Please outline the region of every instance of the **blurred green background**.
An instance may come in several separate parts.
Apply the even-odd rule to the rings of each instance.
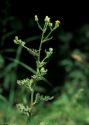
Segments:
[[[37,6],[35,2],[29,4],[29,1],[21,1],[21,2],[9,0],[0,1],[0,58],[0,124],[9,124],[14,125],[14,123],[17,125],[21,124],[24,125],[64,125],[89,125],[89,16],[83,15],[71,15],[71,16],[67,14],[66,16],[59,10],[62,10],[58,8],[55,10],[53,10],[52,7],[44,6]],[[46,75],[46,79],[50,82],[46,83],[42,81],[39,82],[35,92],[39,92],[44,95],[54,96],[54,99],[52,101],[41,103],[36,105],[33,116],[30,121],[26,119],[16,111],[16,104],[21,101],[25,103],[29,103],[29,93],[24,88],[20,88],[16,83],[17,79],[23,79],[30,76],[32,73],[32,68],[35,69],[35,63],[33,58],[21,47],[17,47],[13,42],[14,37],[17,36],[23,40],[26,41],[28,46],[36,49],[39,45],[40,36],[40,32],[34,20],[34,15],[37,13],[40,19],[40,23],[43,24],[44,17],[47,15],[50,16],[52,21],[58,18],[61,22],[59,29],[53,35],[53,39],[49,42],[43,46],[43,48],[54,47],[54,53],[48,62],[47,66],[48,70],[48,74]],[[60,5],[61,7],[61,2]]]

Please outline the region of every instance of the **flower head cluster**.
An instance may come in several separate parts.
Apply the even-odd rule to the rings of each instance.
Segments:
[[[45,49],[45,52],[48,59],[53,53],[53,48],[49,48],[49,50],[47,52]]]
[[[44,20],[45,24],[45,32],[47,29],[46,30],[47,26],[48,26],[53,29],[50,30],[54,29],[53,30],[59,27],[60,21],[58,20],[55,21],[55,24],[53,28],[53,24],[50,20],[50,17],[49,16],[45,16]],[[35,16],[35,20],[38,24],[38,28],[39,27],[42,31],[43,29],[39,23],[38,22],[39,20],[38,16],[36,14]]]
[[[16,44],[20,44],[18,45],[24,46],[25,45],[25,41],[24,43],[20,38],[19,40],[17,35],[14,40],[15,45]]]

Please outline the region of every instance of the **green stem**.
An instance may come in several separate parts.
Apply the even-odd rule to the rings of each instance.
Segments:
[[[31,93],[31,110],[33,108],[34,98],[34,90],[32,90]]]
[[[38,55],[33,51],[27,47],[25,46],[23,46],[31,55],[36,56]]]
[[[38,59],[39,62],[40,60],[40,56],[42,45],[44,33],[42,33],[42,36],[39,48]]]
[[[42,33],[41,41],[39,46],[39,50],[37,63],[37,70],[39,70],[39,68],[40,56],[42,45],[42,44],[44,37],[44,30]]]
[[[42,31],[42,28],[38,21],[37,22],[38,26],[41,31]]]
[[[47,40],[53,31],[52,29],[47,36],[46,36],[44,40],[46,41],[46,38]]]

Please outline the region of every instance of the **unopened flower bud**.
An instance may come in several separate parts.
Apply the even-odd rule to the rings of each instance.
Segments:
[[[57,20],[55,22],[55,27],[59,27],[60,22],[61,21]]]
[[[49,23],[50,21],[50,19],[47,15],[44,20],[45,22]]]
[[[47,68],[46,70],[43,66],[40,71],[41,71],[42,74],[46,74],[47,72]]]
[[[25,41],[24,43],[20,38],[19,40],[17,35],[14,40],[14,43],[17,44],[24,46],[25,45]]]
[[[39,20],[37,15],[35,15],[35,21],[38,21]]]
[[[52,52],[53,52],[53,48],[49,48],[49,51]]]
[[[54,25],[51,23],[49,23],[49,26],[52,27]]]

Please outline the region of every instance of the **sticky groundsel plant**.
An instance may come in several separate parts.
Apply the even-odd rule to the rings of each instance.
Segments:
[[[39,19],[37,15],[35,15],[35,20],[38,26],[38,27],[41,31],[42,32],[41,37],[40,44],[38,50],[37,49],[29,48],[25,45],[25,42],[18,38],[18,36],[15,37],[14,42],[14,43],[19,45],[25,48],[34,58],[36,62],[36,69],[35,74],[33,74],[30,78],[26,78],[22,80],[17,80],[17,84],[20,84],[18,85],[23,86],[27,88],[30,92],[30,105],[24,105],[23,103],[17,104],[17,107],[19,111],[28,116],[28,117],[32,115],[35,104],[41,101],[47,101],[53,99],[53,97],[45,96],[44,96],[39,93],[36,93],[35,95],[35,89],[34,89],[37,84],[38,81],[43,80],[45,74],[46,76],[47,72],[47,69],[45,68],[47,61],[48,57],[49,59],[50,57],[53,53],[53,48],[48,48],[50,49],[43,51],[45,52],[45,56],[42,60],[41,57],[41,55],[42,45],[46,42],[52,39],[51,34],[51,33],[59,27],[60,23],[60,21],[59,20],[55,21],[55,24],[51,23],[50,18],[47,16],[45,17],[44,22],[44,26],[42,27],[39,22]]]

